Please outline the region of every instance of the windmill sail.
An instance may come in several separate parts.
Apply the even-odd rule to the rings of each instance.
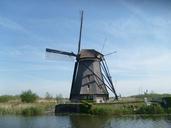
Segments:
[[[56,60],[67,61],[71,61],[75,60],[76,54],[75,54],[72,52],[68,52],[57,50],[46,48],[46,59],[51,60]]]
[[[75,61],[74,69],[72,82],[71,89],[71,91],[73,87],[74,88],[76,80],[78,73],[79,59],[80,50],[81,46],[81,40],[82,32],[83,18],[83,11],[81,11],[81,18],[80,31],[79,36],[78,49],[76,61],[77,59],[76,63]],[[70,95],[70,99],[71,101],[72,94],[71,92]]]
[[[82,31],[83,19],[83,11],[81,11],[81,20],[80,29],[79,38],[78,49],[78,53],[79,55],[81,44],[81,39]]]
[[[71,56],[75,56],[77,55],[72,52],[68,52],[57,50],[46,48],[46,52],[53,53],[55,53],[65,55]]]

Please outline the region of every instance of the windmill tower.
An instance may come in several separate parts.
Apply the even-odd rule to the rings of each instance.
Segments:
[[[73,53],[74,52],[69,52],[57,50],[46,48],[46,52],[48,53],[59,54],[71,57],[75,57],[76,60],[74,68],[72,83],[71,88],[70,96],[70,100],[73,102],[78,102],[81,100],[92,100],[98,103],[102,102],[106,102],[109,98],[109,94],[107,88],[114,93],[115,99],[119,99],[115,91],[113,84],[107,65],[103,54],[93,49],[80,49],[81,45],[82,26],[83,22],[83,10],[81,13],[81,21],[79,39],[78,46],[78,50],[77,54]]]

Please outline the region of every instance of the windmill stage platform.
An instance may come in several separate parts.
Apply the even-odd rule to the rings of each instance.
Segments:
[[[55,114],[60,113],[80,113],[81,111],[81,104],[79,103],[73,103],[71,104],[59,104],[55,106]]]

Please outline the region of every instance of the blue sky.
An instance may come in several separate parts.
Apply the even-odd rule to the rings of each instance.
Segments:
[[[84,9],[84,17],[82,43],[81,48],[93,48],[104,53],[108,53],[116,50],[118,52],[110,56],[106,57],[114,83],[116,84],[116,91],[123,96],[131,95],[141,93],[147,89],[151,92],[151,91],[159,93],[171,93],[171,36],[171,2],[168,0],[110,0],[107,1],[103,0],[86,1],[82,0],[47,0],[49,1],[43,0],[1,0],[0,3],[0,95],[9,94],[19,94],[25,90],[30,89],[42,96],[44,96],[47,91],[53,95],[60,94],[68,98],[70,91],[74,61],[66,61],[62,59],[58,59],[55,61],[47,60],[45,57],[45,48],[47,47],[56,49],[76,52],[77,48],[80,20],[80,10]],[[102,51],[103,44],[104,46]]]

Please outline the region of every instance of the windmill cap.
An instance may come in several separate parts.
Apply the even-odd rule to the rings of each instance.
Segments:
[[[93,49],[83,49],[81,50],[79,56],[80,54],[79,58],[82,59],[86,58],[99,59],[103,58],[104,55],[97,51]]]

